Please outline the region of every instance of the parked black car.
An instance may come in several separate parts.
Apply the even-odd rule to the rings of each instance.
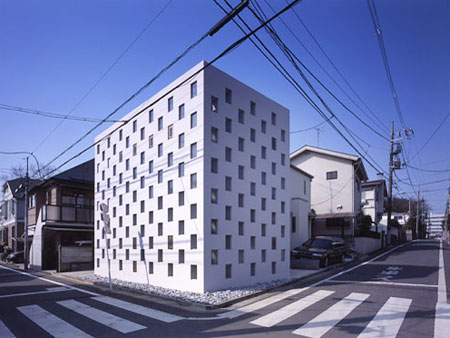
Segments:
[[[19,252],[15,252],[8,255],[6,259],[8,262],[19,263],[23,263],[24,261],[24,251],[17,251]]]
[[[311,238],[302,245],[291,250],[291,258],[296,259],[300,258],[313,259],[318,259],[320,262],[320,267],[324,267],[328,265],[333,262],[342,262],[349,249],[345,242],[342,238],[335,237],[321,236],[316,236]]]

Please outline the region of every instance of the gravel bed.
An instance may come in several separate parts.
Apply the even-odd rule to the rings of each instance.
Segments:
[[[231,300],[245,296],[270,288],[284,284],[292,280],[292,278],[285,279],[280,279],[269,282],[259,283],[249,286],[237,288],[232,288],[213,292],[199,293],[169,289],[148,284],[130,282],[117,279],[112,279],[112,284],[127,289],[165,297],[177,300],[181,300],[187,302],[208,305],[216,305]],[[79,276],[77,278],[95,283],[108,285],[109,281],[108,278],[92,274]]]

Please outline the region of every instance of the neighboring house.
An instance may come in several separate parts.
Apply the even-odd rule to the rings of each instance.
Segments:
[[[291,218],[290,229],[291,234],[290,247],[292,249],[300,245],[306,241],[311,237],[311,183],[313,176],[298,168],[292,165],[291,166],[290,189],[291,193],[290,206],[290,214]]]
[[[321,235],[340,236],[352,240],[357,226],[356,218],[361,212],[361,181],[367,181],[368,177],[362,161],[360,157],[339,152],[306,145],[294,152],[290,155],[291,165],[303,170],[314,176],[314,178],[311,183],[311,208],[315,211],[316,215],[313,221],[312,230],[312,235]]]
[[[24,246],[24,236],[23,238],[24,230],[24,213],[25,207],[24,202],[25,182],[25,178],[17,178],[5,182],[2,187],[2,194],[3,198],[2,205],[2,222],[0,226],[0,245],[11,248],[10,249],[14,252],[23,250]],[[40,180],[29,179],[29,189],[32,189],[35,185],[40,183]]]
[[[437,214],[429,213],[426,218],[425,221],[427,225],[427,233],[430,238],[436,237],[442,235],[444,229],[443,225],[447,216],[444,214]]]
[[[75,246],[77,241],[91,241],[91,249],[93,241],[94,219],[93,211],[94,207],[94,160],[90,160],[54,176],[46,180],[29,191],[28,211],[29,235],[32,239],[32,243],[30,251],[30,267],[38,270],[57,269],[59,256],[58,254],[60,246]],[[91,252],[90,268],[93,264],[93,256]],[[87,262],[77,262],[74,258],[74,264]]]
[[[365,181],[361,183],[362,188],[361,197],[361,201],[362,211],[364,215],[371,216],[372,222],[376,224],[379,224],[383,216],[385,207],[385,202],[387,198],[387,194],[386,183],[383,177],[383,173],[378,173],[378,179],[370,181]]]
[[[123,118],[132,120],[122,127],[118,122],[96,137],[96,204],[109,202],[109,212],[112,234],[107,237],[110,244],[111,276],[117,279],[197,292],[203,292],[270,281],[289,277],[290,218],[289,111],[285,108],[214,67],[201,62]],[[102,234],[103,225],[98,210],[96,214],[95,274],[108,276],[108,266]]]

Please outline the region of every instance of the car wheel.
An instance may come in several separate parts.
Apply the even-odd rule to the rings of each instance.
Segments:
[[[320,262],[320,266],[321,268],[326,267],[329,265],[329,258],[327,257],[323,259]]]

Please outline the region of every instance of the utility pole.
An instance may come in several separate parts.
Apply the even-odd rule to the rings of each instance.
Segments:
[[[391,125],[390,150],[389,167],[389,172],[388,193],[388,207],[387,224],[387,228],[386,230],[387,234],[386,244],[389,245],[391,241],[390,240],[391,217],[392,215],[392,191],[393,161],[394,151],[393,153],[394,139],[394,123],[392,120]]]
[[[417,202],[416,219],[416,239],[420,238],[419,237],[419,214],[420,196],[420,185],[419,188],[417,197]]]
[[[24,220],[24,232],[25,236],[24,249],[24,270],[28,270],[28,239],[28,194],[29,180],[28,167],[29,157],[27,157],[26,160],[26,166],[25,187],[25,194],[24,203],[25,207]]]

